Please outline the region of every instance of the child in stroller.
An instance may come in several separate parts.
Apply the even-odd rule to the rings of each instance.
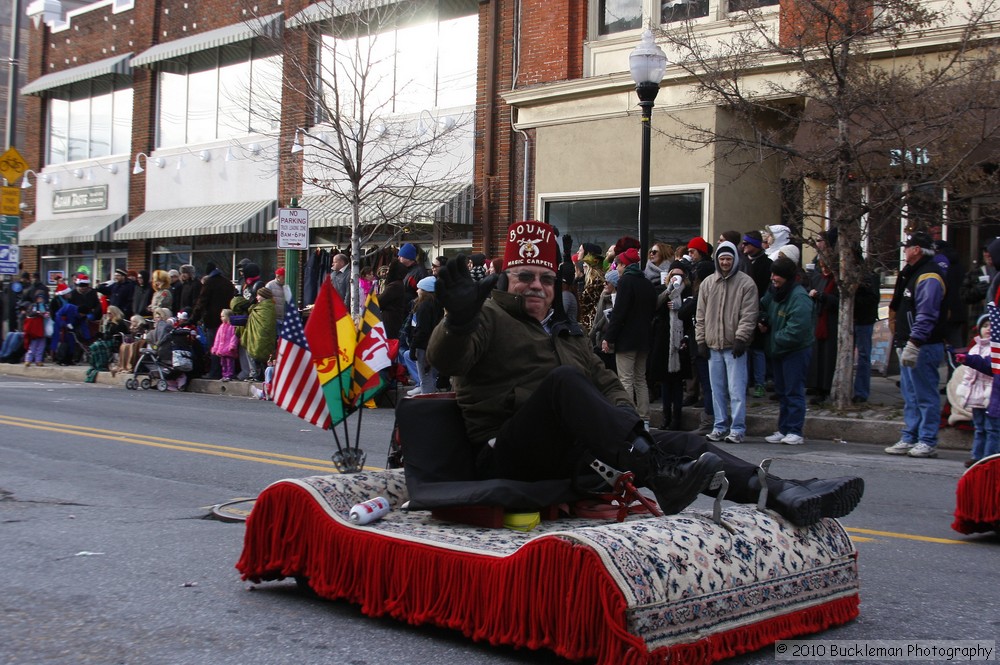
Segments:
[[[169,309],[159,308],[154,311],[152,328],[146,335],[146,346],[140,349],[139,355],[134,364],[133,376],[127,380],[125,385],[128,390],[142,389],[147,390],[155,385],[156,389],[162,392],[168,391],[173,383],[175,391],[186,384],[185,372],[190,370],[190,332],[183,328],[175,328]],[[182,362],[187,358],[187,366]]]

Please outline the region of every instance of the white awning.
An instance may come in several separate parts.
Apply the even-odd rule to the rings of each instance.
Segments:
[[[128,214],[111,214],[92,217],[83,217],[40,219],[24,228],[19,235],[19,245],[28,246],[36,246],[69,243],[102,242],[112,242],[114,233],[125,225],[128,218]]]
[[[441,221],[459,224],[471,224],[474,195],[474,186],[468,183],[450,183],[412,188],[400,188],[373,195],[362,205],[361,224],[372,224],[387,221],[398,223],[429,223]],[[309,211],[309,228],[326,228],[351,225],[352,207],[346,197],[332,195],[300,196],[299,207]],[[277,229],[277,219],[268,226],[272,231]]]
[[[115,241],[244,233],[268,233],[268,222],[277,216],[277,202],[273,200],[242,203],[149,211],[140,215],[114,235]]]
[[[133,55],[129,52],[87,64],[44,75],[25,85],[20,91],[22,95],[39,95],[48,90],[107,75],[115,75],[130,76],[132,71],[129,61]]]
[[[131,66],[136,67],[149,66],[157,62],[208,49],[240,42],[260,37],[277,38],[281,35],[283,13],[279,12],[265,16],[251,19],[247,21],[169,41],[152,47],[144,51],[131,60]]]
[[[291,29],[346,15],[390,5],[398,4],[400,0],[353,0],[345,1],[324,0],[310,5],[287,20],[286,28]]]

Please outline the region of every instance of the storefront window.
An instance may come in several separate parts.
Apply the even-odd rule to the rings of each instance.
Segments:
[[[708,16],[709,8],[709,0],[665,0],[661,4],[661,23],[667,23],[681,21]]]
[[[638,196],[571,200],[545,202],[545,221],[557,227],[561,234],[569,233],[573,237],[574,250],[581,242],[594,242],[606,249],[624,234],[638,238]],[[702,234],[703,196],[701,192],[653,195],[650,199],[650,219],[649,236],[650,242],[666,242],[674,245],[686,242],[691,238]]]
[[[101,157],[113,154],[127,154],[130,150],[132,102],[131,79],[126,77],[105,77],[76,83],[53,90],[48,99],[48,141],[47,164],[58,164],[70,161]]]

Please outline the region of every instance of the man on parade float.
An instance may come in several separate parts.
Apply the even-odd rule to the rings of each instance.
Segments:
[[[634,474],[636,484],[651,489],[665,515],[679,513],[703,492],[710,493],[709,484],[719,470],[724,470],[730,486],[725,498],[742,503],[755,503],[761,491],[757,467],[705,441],[703,437],[681,432],[648,432],[617,377],[594,354],[583,330],[562,312],[558,271],[559,257],[557,232],[551,225],[528,220],[509,226],[504,258],[504,272],[497,278],[475,282],[462,255],[438,272],[436,296],[448,313],[432,333],[427,357],[440,372],[451,376],[469,440],[477,447],[476,469],[480,478],[528,481],[571,479],[582,487],[598,477],[590,468],[594,461]],[[864,490],[863,478],[792,480],[767,475],[767,506],[798,526],[808,526],[824,517],[843,517],[858,505]]]

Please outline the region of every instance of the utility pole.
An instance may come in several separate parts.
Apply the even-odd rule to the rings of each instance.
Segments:
[[[20,13],[19,8],[20,0],[11,0],[10,41],[9,61],[7,87],[6,130],[6,149],[14,146],[16,138],[17,128],[16,116],[18,92],[17,88],[19,68],[19,31]]]

